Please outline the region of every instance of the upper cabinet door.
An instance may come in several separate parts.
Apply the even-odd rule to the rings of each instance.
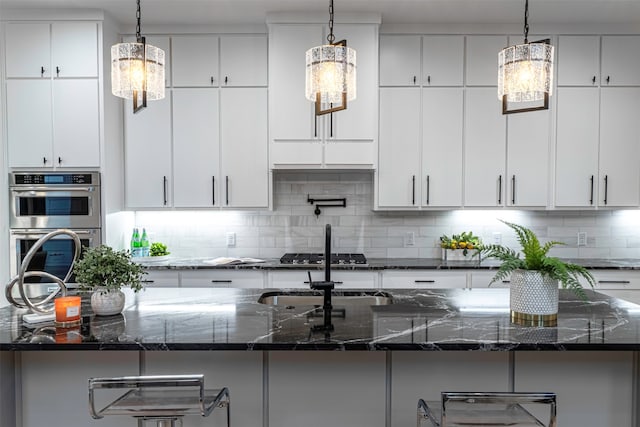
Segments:
[[[380,86],[419,86],[421,83],[421,67],[420,56],[421,36],[391,35],[384,35],[380,37],[379,57],[380,71],[379,82]]]
[[[229,86],[266,86],[268,82],[267,79],[267,37],[262,35],[252,36],[240,36],[224,36],[220,38],[220,86],[226,87]]]
[[[51,31],[52,35],[51,41],[52,63],[51,62],[52,69],[51,74],[56,78],[79,77],[98,77],[98,28],[96,23],[72,22],[74,23],[53,23]]]
[[[640,36],[602,36],[602,46],[601,85],[606,86],[619,86],[640,85],[640,74],[638,71],[640,68]]]
[[[423,86],[461,86],[463,82],[464,39],[464,36],[423,36],[422,71],[422,82]]]
[[[559,36],[557,52],[558,86],[597,86],[600,80],[599,64],[600,58],[600,40],[599,36]]]
[[[476,36],[466,36],[466,82],[467,86],[497,86],[497,60],[500,50],[507,46],[508,41],[506,36],[491,36],[480,35]]]
[[[219,86],[218,37],[214,36],[175,36],[171,38],[172,50],[172,74],[174,87],[202,87]]]
[[[43,77],[49,77],[52,75],[50,67],[51,67],[50,25],[42,23],[8,23],[6,29],[6,74],[7,78],[22,77],[32,78]]]

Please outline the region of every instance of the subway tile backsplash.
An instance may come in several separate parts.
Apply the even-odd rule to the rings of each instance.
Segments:
[[[274,211],[166,211],[158,212],[140,211],[135,213],[135,226],[148,228],[152,240],[166,243],[173,255],[179,257],[247,256],[276,259],[286,252],[322,252],[324,224],[332,224],[334,252],[363,252],[368,258],[389,257],[440,257],[439,239],[441,235],[472,231],[488,243],[493,241],[494,233],[501,232],[503,244],[518,248],[514,233],[497,219],[515,222],[532,228],[543,241],[551,239],[567,243],[552,250],[552,255],[571,258],[640,258],[640,210],[582,211],[462,210],[407,212],[373,212],[374,180],[371,172],[294,172],[274,172]],[[314,207],[307,202],[308,194],[313,198],[347,198],[347,207],[321,207],[322,214],[314,215]],[[587,246],[577,246],[577,232],[587,232]],[[236,246],[226,247],[226,235],[229,231],[236,234]],[[411,233],[415,244],[407,244]]]

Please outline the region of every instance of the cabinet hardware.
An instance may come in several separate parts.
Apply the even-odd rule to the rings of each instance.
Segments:
[[[317,138],[318,134],[317,136],[317,117],[318,116],[314,115],[314,138]]]
[[[416,82],[417,79],[415,75],[413,77],[413,83],[415,86]]]
[[[232,283],[232,280],[219,280],[213,279],[215,280],[211,280],[211,283]]]
[[[44,77],[45,69],[42,65],[41,67],[41,71],[40,69],[41,73],[41,77]]]
[[[502,204],[501,203],[502,191],[502,175],[499,175],[498,182],[498,205]]]
[[[62,163],[61,157],[58,157],[58,164],[61,165]]]
[[[212,176],[212,204],[215,205],[215,176]]]
[[[512,205],[515,205],[515,191],[516,181],[516,177],[514,174],[512,177]]]
[[[415,205],[415,175],[413,175],[412,178],[412,204]]]
[[[330,138],[333,138],[333,113],[330,113]]]
[[[435,280],[414,280],[414,283],[435,283]]]
[[[605,187],[604,192],[604,205],[607,205],[608,191],[608,175],[605,175],[604,180]]]
[[[226,176],[225,183],[225,189],[226,205],[229,205],[229,178],[230,177]]]
[[[608,85],[610,82],[610,76],[607,76],[606,81]]]
[[[43,165],[46,165],[47,161],[47,158],[45,157],[43,157]]]
[[[141,280],[141,283],[149,284],[150,283],[155,283],[155,281],[153,280]]]
[[[511,281],[509,280],[504,280],[501,282],[506,284],[507,283],[511,283]]]
[[[596,78],[595,74],[592,78],[592,83],[595,84],[596,82]]]
[[[59,77],[60,71],[60,69],[57,65],[56,67],[56,77]]]
[[[165,207],[167,204],[167,177],[165,176],[163,176],[163,203]]]
[[[213,86],[215,79],[214,81],[214,77],[212,75],[210,78],[210,82]]]
[[[224,81],[225,85],[228,84],[228,76],[225,76],[225,80]]]
[[[591,175],[590,180],[590,204],[593,205],[594,186],[594,175]]]
[[[343,282],[341,281],[335,281],[332,283],[337,284],[343,284]],[[311,282],[307,281],[302,282],[305,284],[309,284]]]
[[[426,192],[426,204],[429,205],[430,201],[430,177],[431,176],[427,175],[426,180],[426,187],[427,185]]]
[[[598,283],[605,284],[629,284],[632,283],[628,280],[598,280]]]
[[[431,82],[431,77],[430,76],[431,75],[427,76],[427,81],[429,85]]]

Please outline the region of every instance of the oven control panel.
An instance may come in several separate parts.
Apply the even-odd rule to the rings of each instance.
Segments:
[[[98,173],[14,173],[12,185],[87,185],[91,184],[95,185],[99,184]]]

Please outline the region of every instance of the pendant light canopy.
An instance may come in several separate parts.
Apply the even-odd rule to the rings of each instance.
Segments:
[[[305,93],[308,100],[315,102],[315,115],[320,115],[346,109],[347,102],[356,98],[356,53],[354,49],[347,47],[346,39],[335,43],[335,37],[333,33],[333,0],[330,0],[330,8],[329,33],[327,37],[329,44],[313,47],[306,52],[306,82]],[[322,109],[323,105],[328,105],[328,108]]]
[[[548,39],[535,42],[528,42],[528,0],[525,0],[524,43],[507,47],[498,53],[498,97],[502,102],[503,114],[548,109],[549,103],[549,98],[552,94],[553,82],[553,68],[554,48]]]
[[[141,19],[140,0],[137,0],[137,11],[136,42],[114,44],[111,49],[111,70],[112,94],[126,99],[133,99],[133,111],[136,113],[147,106],[147,100],[157,100],[165,98],[165,75],[164,71],[165,55],[164,50],[145,43],[145,38],[141,36]]]

